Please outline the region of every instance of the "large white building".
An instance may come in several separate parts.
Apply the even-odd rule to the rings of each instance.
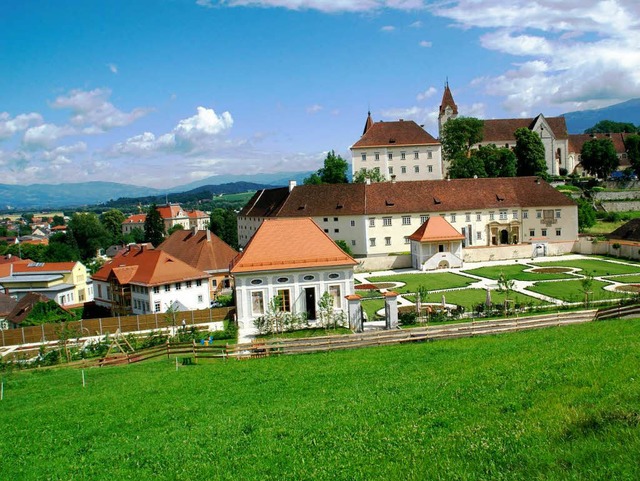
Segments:
[[[292,182],[289,188],[259,190],[238,214],[238,236],[241,247],[246,244],[265,219],[311,217],[324,232],[336,241],[344,241],[356,257],[385,256],[408,253],[411,246],[410,236],[433,215],[443,216],[464,239],[465,257],[469,261],[483,257],[478,249],[509,247],[497,255],[507,258],[531,256],[542,251],[559,254],[571,251],[578,236],[577,203],[537,177],[512,177],[376,183],[370,184],[296,185]]]

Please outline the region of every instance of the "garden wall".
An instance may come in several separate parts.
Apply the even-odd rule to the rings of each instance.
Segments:
[[[581,237],[576,244],[576,248],[575,252],[586,255],[608,255],[613,257],[630,258],[628,259],[640,260],[640,242],[632,242],[619,240],[601,241],[596,240],[594,243],[594,237],[588,236]],[[613,245],[619,245],[619,248],[614,248]]]
[[[516,244],[512,245],[483,247],[466,247],[463,251],[465,262],[480,262],[504,260],[517,259],[530,259],[534,251],[534,244]],[[575,242],[571,241],[565,242],[550,242],[546,243],[546,256],[557,256],[571,253],[574,249]]]
[[[374,256],[356,259],[359,265],[355,267],[355,272],[368,272],[384,270],[388,270],[406,268],[411,268],[412,266],[410,254],[399,254],[401,255]]]

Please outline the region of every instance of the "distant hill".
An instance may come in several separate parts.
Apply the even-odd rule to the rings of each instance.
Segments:
[[[177,186],[169,190],[169,192],[185,192],[204,186],[230,184],[241,182],[252,183],[273,186],[286,186],[290,180],[294,180],[300,185],[306,176],[307,178],[312,172],[279,172],[275,173],[262,173],[238,175],[227,175],[227,174],[211,176],[188,184]]]
[[[563,114],[566,120],[568,131],[575,134],[582,133],[587,129],[593,126],[601,120],[610,120],[618,122],[627,122],[632,123],[636,126],[640,124],[640,98],[636,98],[620,103],[599,109],[571,112]]]

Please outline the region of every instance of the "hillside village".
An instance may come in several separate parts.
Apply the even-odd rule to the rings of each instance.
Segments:
[[[596,139],[612,141],[621,170],[630,168],[627,140],[632,134],[569,134],[563,117],[516,119],[491,119],[482,121],[482,137],[469,146],[468,157],[487,146],[513,150],[518,142],[514,133],[520,129],[534,133],[544,151],[544,170],[534,176],[452,178],[452,161],[443,150],[442,138],[449,122],[462,118],[447,82],[439,110],[439,130],[437,138],[412,120],[374,121],[369,112],[361,136],[351,146],[351,176],[360,181],[298,185],[294,180],[286,187],[257,190],[239,212],[208,213],[169,202],[124,216],[119,210],[105,213],[100,220],[88,213],[66,218],[62,212],[31,215],[27,221],[18,215],[8,216],[3,221],[5,235],[0,240],[12,248],[0,260],[3,310],[0,314],[5,328],[26,327],[25,313],[46,298],[67,310],[92,306],[101,315],[121,316],[193,311],[224,305],[235,306],[234,320],[251,335],[255,321],[275,309],[303,318],[312,325],[320,319],[321,302],[328,295],[332,309],[348,325],[360,325],[352,316],[362,316],[361,310],[349,311],[347,301],[356,295],[355,273],[410,269],[416,272],[450,272],[483,262],[514,262],[579,253],[610,253],[619,240],[595,244],[579,235],[579,204],[570,196],[554,187],[569,174],[576,180],[587,173],[580,160],[584,144]],[[87,266],[80,259],[43,262],[28,255],[62,256],[74,250],[75,234],[92,222],[104,223],[114,244],[83,256]],[[634,246],[640,239],[630,238],[624,240]],[[632,258],[633,246],[625,251]]]

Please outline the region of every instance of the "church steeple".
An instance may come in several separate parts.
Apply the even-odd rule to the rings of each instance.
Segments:
[[[374,123],[371,117],[371,113],[372,112],[368,111],[368,115],[366,120],[362,135],[364,135],[373,124]]]
[[[456,118],[458,114],[458,109],[453,98],[447,79],[439,111],[438,123],[439,125],[439,135],[442,133],[443,127],[448,120],[452,118]]]

